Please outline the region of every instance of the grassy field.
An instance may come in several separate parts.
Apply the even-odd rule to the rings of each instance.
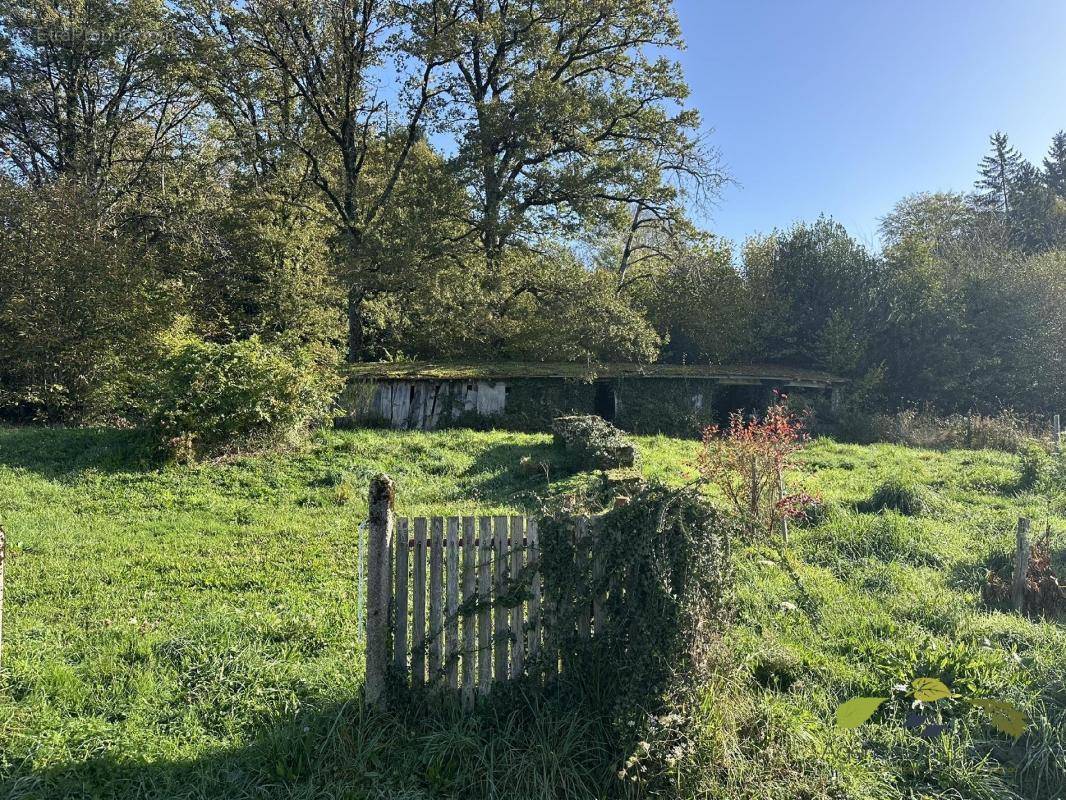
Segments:
[[[582,479],[566,475],[548,436],[461,431],[431,434],[360,431],[322,434],[308,453],[247,458],[191,467],[155,465],[128,431],[0,429],[0,522],[8,532],[9,550],[0,705],[0,796],[5,797],[594,797],[604,783],[580,720],[526,710],[496,724],[458,715],[369,717],[357,703],[363,668],[356,623],[356,527],[365,515],[366,482],[379,470],[396,477],[402,514],[500,512],[530,508],[537,493],[566,491]],[[1016,491],[1018,457],[986,451],[933,452],[881,445],[863,447],[816,441],[790,483],[826,498],[829,516],[818,525],[796,531],[794,548],[803,590],[758,547],[738,554],[737,616],[720,673],[706,691],[700,766],[685,780],[690,795],[729,798],[1053,798],[1066,796],[1066,630],[1054,622],[1029,620],[983,607],[979,591],[990,556],[1008,551],[1019,513],[1066,529],[1063,503]],[[974,713],[925,739],[891,716],[850,733],[832,728],[834,705],[853,696],[887,693],[894,684],[929,674],[1023,706],[1030,728],[1016,743],[997,733]],[[902,473],[929,488],[931,508],[918,517],[859,511],[880,481]],[[645,473],[677,484],[691,475],[696,443],[644,437]],[[519,470],[524,454],[549,464],[548,476]]]

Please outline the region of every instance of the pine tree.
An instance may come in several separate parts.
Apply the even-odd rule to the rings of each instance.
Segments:
[[[979,191],[977,198],[979,204],[1000,214],[1006,219],[1010,218],[1013,208],[1014,194],[1026,160],[1010,145],[1006,134],[997,131],[990,138],[993,151],[982,159],[979,170],[981,177],[975,184]]]
[[[1066,198],[1066,130],[1059,132],[1054,136],[1047,156],[1043,162],[1045,180],[1049,188],[1059,197]]]

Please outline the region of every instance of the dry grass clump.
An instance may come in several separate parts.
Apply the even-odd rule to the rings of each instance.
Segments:
[[[988,449],[1016,453],[1041,433],[1033,421],[1011,410],[1005,410],[991,416],[973,413],[942,416],[929,409],[908,409],[892,414],[876,414],[871,421],[874,440],[932,449]]]

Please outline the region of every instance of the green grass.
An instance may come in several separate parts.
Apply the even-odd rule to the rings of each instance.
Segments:
[[[243,458],[192,467],[160,466],[146,455],[131,432],[0,428],[0,519],[9,540],[0,716],[0,797],[596,797],[610,780],[587,719],[517,697],[513,714],[475,715],[413,709],[371,718],[358,705],[363,666],[356,622],[356,527],[365,518],[367,481],[381,470],[397,479],[401,514],[525,511],[547,487],[545,473],[520,469],[522,455],[547,464],[553,494],[578,486],[545,435],[460,431],[429,434],[368,431],[323,434],[308,453]],[[737,616],[718,675],[706,691],[699,761],[682,776],[686,795],[711,797],[1052,798],[1066,794],[1066,636],[1062,625],[985,609],[978,593],[987,560],[1010,547],[1015,518],[1025,512],[1042,530],[1049,504],[1036,494],[1016,494],[1018,456],[989,452],[931,452],[884,445],[861,447],[815,441],[789,484],[823,496],[829,509],[824,522],[794,531],[794,552],[803,590],[758,546],[738,555]],[[852,733],[832,728],[834,705],[855,695],[883,693],[900,681],[925,673],[1020,703],[1031,717],[1029,733],[1013,744],[972,714],[934,741],[922,740],[889,715]],[[697,446],[693,441],[640,437],[645,473],[677,484],[690,479]],[[860,511],[879,485],[899,474],[920,485],[933,501],[916,517]],[[1053,529],[1066,528],[1061,499],[1051,505]]]

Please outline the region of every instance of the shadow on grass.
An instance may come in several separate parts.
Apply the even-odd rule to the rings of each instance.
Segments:
[[[570,706],[547,702],[530,693],[511,695],[501,690],[501,699],[464,712],[457,701],[402,705],[387,713],[367,711],[359,697],[263,725],[247,744],[186,760],[146,760],[107,753],[39,770],[17,766],[0,774],[0,798],[7,800],[215,800],[354,798],[428,798],[561,797],[583,800],[605,797],[617,766],[595,721]]]
[[[149,471],[158,467],[164,462],[143,431],[108,428],[92,428],[76,429],[22,426],[18,427],[0,426],[0,465],[30,471],[51,479],[90,470],[112,473]]]
[[[0,781],[0,797],[9,800],[107,798],[168,800],[261,798],[268,797],[303,798],[365,796],[373,787],[376,770],[386,765],[373,763],[384,750],[383,742],[374,739],[388,727],[376,724],[363,709],[361,699],[310,712],[264,726],[250,743],[188,760],[143,760],[109,752],[78,761],[38,770],[20,766],[9,769]]]
[[[495,444],[479,453],[470,470],[471,474],[484,477],[472,481],[472,487],[479,498],[501,505],[514,504],[529,511],[538,510],[541,500],[556,494],[555,486],[571,478],[580,471],[573,462],[572,458],[560,448],[549,442],[532,445],[512,444]]]

